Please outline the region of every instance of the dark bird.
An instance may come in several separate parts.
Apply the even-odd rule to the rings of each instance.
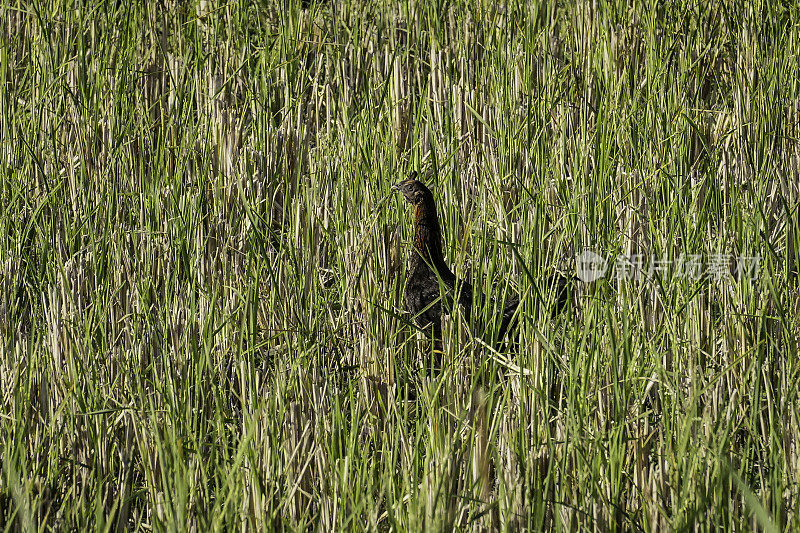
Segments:
[[[441,340],[441,315],[451,313],[455,301],[462,307],[466,318],[469,319],[473,301],[473,288],[471,284],[456,277],[445,262],[442,249],[441,227],[432,193],[425,185],[415,179],[416,173],[412,173],[409,178],[394,185],[393,189],[402,193],[406,201],[412,205],[414,212],[414,247],[409,258],[409,270],[405,290],[404,303],[406,310],[412,314],[416,325],[430,334],[431,330],[437,343]],[[504,309],[498,339],[502,340],[506,331],[514,324],[519,300],[515,295],[507,299]]]

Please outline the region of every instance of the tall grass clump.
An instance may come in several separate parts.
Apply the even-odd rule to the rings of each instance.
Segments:
[[[268,0],[264,2],[66,2],[3,0],[0,9],[0,520],[3,529],[268,530],[794,530],[800,527],[800,363],[798,358],[800,241],[800,13],[793,3],[640,2],[382,2]],[[437,197],[448,263],[485,295],[514,291],[521,296],[516,344],[492,350],[499,299],[477,298],[471,323],[458,313],[445,322],[441,372],[426,371],[432,357],[401,306],[412,215],[389,186],[416,169]],[[576,273],[576,257],[589,249],[621,269],[626,258],[644,258],[629,280],[611,271],[593,283],[574,282],[570,310],[551,317],[551,272]],[[758,267],[744,272],[740,257],[758,258]]]

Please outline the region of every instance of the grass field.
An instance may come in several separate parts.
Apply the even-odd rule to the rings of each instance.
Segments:
[[[6,530],[401,530],[791,531],[800,528],[800,388],[798,271],[800,267],[800,6],[775,2],[507,3],[499,8],[487,0],[294,2],[54,2],[3,0],[0,4],[0,420],[0,525]],[[491,350],[460,314],[446,321],[442,372],[424,371],[432,356],[401,308],[412,213],[390,186],[415,169],[433,189],[444,228],[445,254],[454,271],[488,294],[508,285],[522,297],[517,349]],[[609,260],[644,256],[643,275],[575,283],[572,309],[554,318],[545,312],[554,292],[542,281],[552,272],[576,273],[576,256],[589,249]],[[697,256],[706,270],[721,256],[715,275],[690,276],[677,265]],[[758,257],[758,268],[746,275],[734,266],[738,257]],[[496,312],[486,300],[473,319],[489,323]]]

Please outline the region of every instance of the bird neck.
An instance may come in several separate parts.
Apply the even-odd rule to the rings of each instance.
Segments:
[[[415,234],[414,245],[416,252],[415,257],[421,258],[422,262],[434,267],[442,275],[450,272],[444,261],[442,249],[442,241],[441,230],[435,204],[431,196],[414,206],[415,224]]]

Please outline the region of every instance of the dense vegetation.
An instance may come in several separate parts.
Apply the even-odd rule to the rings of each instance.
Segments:
[[[206,530],[249,527],[336,530],[556,529],[796,529],[800,527],[800,447],[798,251],[800,247],[800,73],[798,8],[773,2],[495,3],[484,0],[373,2],[62,2],[5,0],[0,6],[0,421],[0,523],[9,528]],[[485,291],[509,282],[522,299],[518,349],[493,351],[460,315],[446,321],[442,372],[422,371],[430,356],[401,307],[411,214],[389,186],[414,169],[433,187],[444,229],[445,254],[454,271]],[[575,273],[575,257],[588,248],[613,262],[632,255],[677,265],[684,257],[727,258],[717,275],[690,276],[675,266],[575,285],[573,309],[552,319],[544,310],[553,293],[542,280],[554,270]],[[734,263],[739,256],[760,257],[758,269],[745,277]],[[496,311],[485,301],[476,319],[486,322]]]

